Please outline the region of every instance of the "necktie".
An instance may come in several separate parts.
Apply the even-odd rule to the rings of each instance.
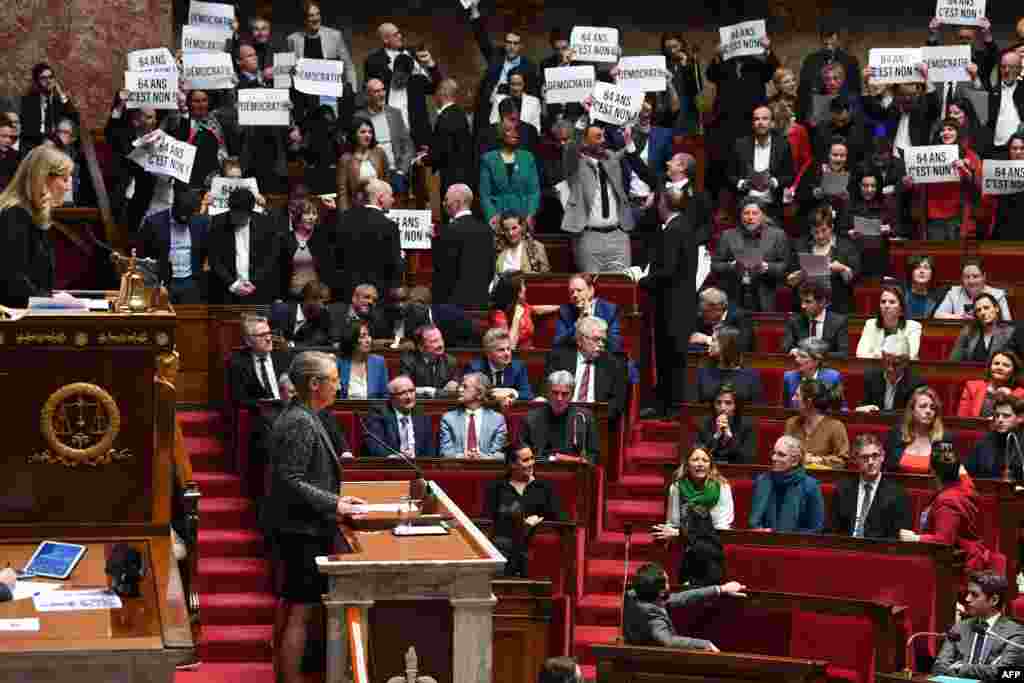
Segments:
[[[496,370],[493,374],[492,380],[495,387],[501,387],[503,380],[503,370]]]
[[[404,452],[412,452],[411,441],[409,433],[409,419],[406,415],[400,418],[401,426],[400,449]]]
[[[810,337],[813,338],[817,335],[817,321],[812,319],[810,322]]]
[[[944,107],[943,116],[948,116],[948,109],[950,100],[953,96],[953,92],[955,84],[953,81],[949,81],[946,88],[944,100]]]
[[[577,390],[577,395],[576,400],[582,402],[587,401],[590,381],[591,363],[588,361],[584,363],[584,369],[580,384]]]
[[[467,451],[474,452],[478,450],[478,443],[475,419],[475,415],[472,411],[469,415],[468,429],[466,442]]]
[[[610,200],[608,192],[608,179],[606,171],[599,160],[597,163],[597,169],[601,192],[601,200],[602,218],[608,218],[610,214]]]
[[[871,495],[874,483],[866,480],[863,484],[863,495],[854,530],[854,536],[863,538],[865,522],[871,505]]]
[[[267,394],[272,398],[274,397],[274,393],[269,374],[268,363],[268,357],[264,356],[260,361],[259,365],[260,373],[260,380]]]
[[[978,633],[976,636],[973,649],[972,663],[979,663],[982,661],[984,648],[986,639],[986,635],[982,633]],[[976,622],[987,630],[988,628],[988,623],[980,619]]]

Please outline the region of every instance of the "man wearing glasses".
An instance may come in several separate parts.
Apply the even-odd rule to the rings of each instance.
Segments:
[[[22,97],[21,105],[22,129],[22,155],[27,154],[31,149],[40,144],[55,130],[59,121],[66,118],[78,123],[78,115],[74,104],[57,79],[53,69],[47,63],[39,63],[32,68],[32,84],[29,93]]]
[[[607,334],[607,323],[603,319],[587,315],[576,322],[575,345],[564,344],[553,348],[546,358],[544,376],[548,377],[555,371],[564,370],[570,373],[575,379],[572,401],[585,403],[608,402],[609,422],[616,421],[624,409],[626,396],[626,367],[623,361],[606,350]]]
[[[900,529],[912,528],[912,518],[909,500],[902,486],[898,482],[882,477],[882,466],[885,455],[881,442],[874,434],[866,433],[858,436],[854,441],[852,461],[860,471],[859,477],[846,479],[838,484],[832,506],[831,533],[865,538],[898,539]]]
[[[398,458],[399,451],[409,458],[437,458],[435,438],[430,417],[416,410],[416,385],[407,375],[399,375],[388,384],[389,400],[386,406],[374,408],[365,421],[364,456]]]
[[[910,355],[908,341],[904,335],[889,335],[883,343],[880,366],[867,369],[864,380],[864,396],[862,404],[855,409],[859,412],[896,411],[904,410],[910,397],[916,389],[927,384],[924,380],[915,374],[909,366]]]
[[[273,351],[273,342],[271,329],[267,317],[248,315],[242,318],[242,340],[244,348],[233,353],[229,362],[228,378],[232,401],[242,406],[253,407],[258,400],[287,398],[280,395],[277,378],[289,368],[293,355],[286,351]]]

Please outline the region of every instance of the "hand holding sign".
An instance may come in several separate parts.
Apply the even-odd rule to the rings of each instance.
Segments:
[[[619,51],[619,33],[617,29],[613,28],[582,26],[575,26],[572,31],[570,39],[570,45],[575,54],[576,58],[582,61],[614,63],[618,61]]]
[[[591,113],[591,119],[622,126],[632,122],[638,117],[644,98],[644,91],[627,90],[614,85],[596,81],[592,98]]]
[[[767,39],[765,20],[761,19],[719,28],[720,42],[720,51],[724,61],[735,57],[763,55],[767,50],[771,42],[766,43]]]

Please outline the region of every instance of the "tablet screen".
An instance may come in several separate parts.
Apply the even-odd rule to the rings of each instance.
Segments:
[[[85,546],[49,541],[45,541],[40,545],[29,564],[24,570],[28,573],[49,577],[64,578],[68,576],[85,550]]]

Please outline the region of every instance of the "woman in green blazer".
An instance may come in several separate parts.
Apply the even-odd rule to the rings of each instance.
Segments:
[[[530,151],[519,149],[519,134],[516,126],[503,126],[503,148],[486,153],[482,158],[479,187],[481,204],[486,219],[496,229],[500,214],[512,212],[527,217],[527,224],[532,226],[534,217],[540,207],[540,189],[535,160]]]

